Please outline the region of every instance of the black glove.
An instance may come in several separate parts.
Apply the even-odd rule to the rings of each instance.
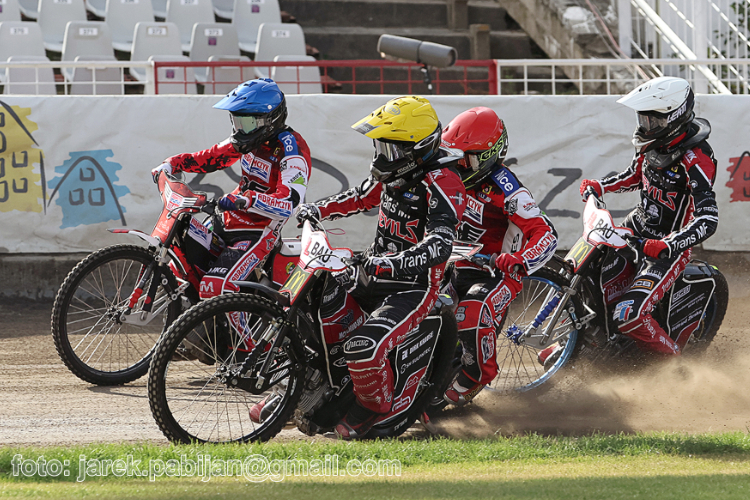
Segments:
[[[299,204],[296,210],[295,216],[298,222],[297,227],[300,228],[303,226],[305,220],[314,219],[320,220],[321,216],[319,209],[313,204]]]

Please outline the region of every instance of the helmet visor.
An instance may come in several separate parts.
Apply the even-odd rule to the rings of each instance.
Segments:
[[[236,131],[241,131],[245,133],[250,133],[265,125],[267,119],[254,116],[242,116],[231,114],[230,115],[233,126]]]
[[[638,129],[640,133],[646,136],[655,134],[665,129],[668,124],[668,116],[658,116],[651,114],[640,113],[637,113]]]
[[[383,156],[387,162],[394,162],[406,157],[406,152],[403,147],[395,143],[389,142],[385,142],[378,140],[374,140],[374,143],[376,151],[376,156]]]

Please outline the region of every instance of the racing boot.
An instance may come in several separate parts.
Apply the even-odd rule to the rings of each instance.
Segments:
[[[376,422],[384,414],[376,413],[363,407],[357,402],[355,402],[342,420],[335,426],[335,432],[339,438],[346,440],[361,439],[367,434]]]
[[[472,380],[461,371],[450,386],[444,393],[444,399],[449,403],[460,407],[465,405],[471,401],[485,386]]]
[[[549,369],[560,357],[563,351],[563,346],[558,343],[554,343],[556,344],[549,346],[538,353],[538,360],[539,364],[543,366],[545,370]]]

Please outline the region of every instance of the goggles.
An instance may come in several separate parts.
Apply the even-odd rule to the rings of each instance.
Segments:
[[[643,133],[648,135],[662,130],[666,128],[669,122],[667,116],[661,116],[649,115],[641,113],[637,113],[638,128]]]
[[[251,116],[242,116],[230,114],[230,116],[233,126],[236,131],[241,131],[245,133],[250,133],[262,127],[266,124],[267,120],[266,118]]]
[[[407,155],[406,150],[401,146],[395,143],[385,142],[378,140],[373,140],[376,151],[376,157],[382,155],[387,162],[393,162],[405,158]]]
[[[481,167],[481,166],[494,157],[498,155],[504,149],[506,136],[505,131],[500,138],[490,149],[483,151],[467,151],[464,156],[468,167],[477,172]]]

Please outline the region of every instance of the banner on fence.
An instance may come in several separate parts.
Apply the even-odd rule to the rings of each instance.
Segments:
[[[0,253],[52,253],[89,251],[129,239],[108,233],[106,227],[129,227],[150,231],[158,216],[161,202],[149,171],[169,155],[200,150],[226,138],[232,129],[226,112],[211,108],[218,96],[22,97],[0,97]],[[509,132],[509,149],[506,163],[529,189],[557,227],[563,249],[570,246],[582,230],[579,184],[582,178],[597,178],[628,167],[634,151],[629,139],[635,126],[634,112],[616,103],[615,96],[436,96],[431,99],[444,126],[464,109],[480,105],[494,108],[505,121]],[[310,144],[314,165],[307,201],[314,201],[358,184],[366,177],[373,152],[372,141],[352,130],[349,126],[389,99],[385,96],[320,95],[288,96],[289,122]],[[750,141],[745,96],[699,96],[695,112],[712,123],[711,141],[718,163],[716,189],[721,221],[718,231],[703,247],[714,250],[750,250],[750,236],[746,222],[750,213]],[[327,224],[345,229],[346,235],[332,238],[336,244],[362,249],[371,242],[377,219],[370,213]],[[239,176],[239,165],[221,172],[188,177],[192,186],[218,196],[236,187]],[[604,199],[619,220],[639,201],[636,193],[609,195]],[[292,222],[283,230],[286,237],[299,233]]]

